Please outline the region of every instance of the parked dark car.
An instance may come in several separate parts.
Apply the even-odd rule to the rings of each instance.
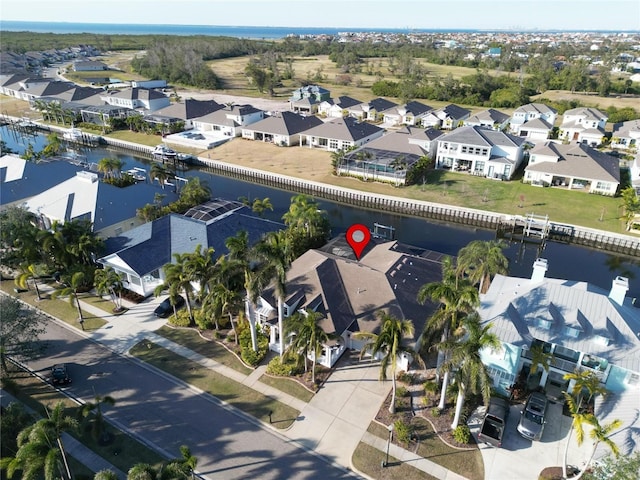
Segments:
[[[507,423],[509,412],[509,402],[502,398],[492,397],[490,401],[478,435],[478,440],[495,447],[501,447],[504,433]]]
[[[174,307],[171,303],[170,297],[168,297],[162,301],[154,311],[154,315],[161,318],[166,318],[172,314],[174,310]],[[175,307],[176,311],[181,308],[186,304],[185,300],[182,296],[178,296],[176,300]]]
[[[534,392],[529,397],[521,413],[521,417],[517,429],[521,436],[528,439],[535,440],[540,440],[543,432],[546,421],[546,414],[548,405],[548,401],[545,395],[539,392]]]
[[[65,364],[55,364],[51,369],[51,381],[53,385],[66,385],[72,382],[70,377],[69,377],[67,369]]]

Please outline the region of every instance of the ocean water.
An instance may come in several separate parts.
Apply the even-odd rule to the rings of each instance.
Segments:
[[[27,31],[45,33],[80,33],[137,35],[144,34],[159,34],[189,36],[196,35],[225,36],[241,38],[264,39],[279,39],[291,34],[304,35],[336,35],[340,32],[346,31],[353,32],[362,32],[373,31],[387,33],[466,31],[464,30],[419,30],[397,29],[369,29],[289,27],[241,26],[185,25],[129,24],[109,24],[87,23],[11,21],[0,20],[0,31]]]

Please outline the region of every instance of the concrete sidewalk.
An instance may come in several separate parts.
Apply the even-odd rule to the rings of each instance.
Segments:
[[[138,304],[122,301],[129,310],[119,315],[114,315],[81,300],[81,308],[88,314],[104,319],[107,323],[100,328],[92,331],[79,332],[119,354],[126,355],[133,346],[146,339],[292,407],[301,412],[298,418],[289,430],[278,432],[345,468],[352,469],[351,456],[361,440],[386,453],[386,441],[368,434],[366,430],[391,389],[391,382],[379,382],[379,364],[350,357],[340,363],[327,381],[308,403],[261,382],[260,378],[266,370],[266,366],[260,366],[248,376],[163,337],[153,332],[166,324],[166,319],[155,318],[153,311],[163,298],[149,298]],[[441,479],[456,480],[463,478],[427,460],[422,461],[414,454],[393,444],[389,454]],[[81,463],[95,464],[88,452],[85,456],[78,452]]]

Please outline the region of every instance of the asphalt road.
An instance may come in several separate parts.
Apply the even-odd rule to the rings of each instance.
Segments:
[[[201,394],[163,374],[145,367],[135,360],[117,355],[106,348],[51,321],[42,339],[48,342],[47,352],[43,358],[29,362],[30,367],[46,376],[52,364],[65,362],[73,381],[67,389],[71,395],[90,401],[97,395],[110,395],[116,399],[116,406],[106,409],[106,416],[173,456],[179,456],[179,445],[187,444],[198,459],[198,472],[211,479],[245,479],[249,478],[272,479],[338,479],[355,478],[352,474],[344,471],[255,421],[216,403],[210,396]]]

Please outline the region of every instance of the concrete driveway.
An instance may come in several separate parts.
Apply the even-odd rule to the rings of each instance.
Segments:
[[[553,466],[561,466],[563,462],[566,439],[571,427],[572,419],[562,415],[562,403],[550,403],[547,415],[548,419],[541,441],[534,442],[524,438],[517,432],[516,428],[520,418],[523,404],[511,406],[502,448],[495,448],[483,443],[479,443],[485,469],[485,480],[517,479],[522,480],[537,480],[542,469]],[[568,464],[580,467],[584,465],[591,452],[591,442],[586,438],[583,444],[579,447],[575,439],[575,434],[571,434],[571,443],[568,454]],[[468,423],[474,437],[477,442],[477,435],[484,415],[485,407],[481,407],[474,412]]]

